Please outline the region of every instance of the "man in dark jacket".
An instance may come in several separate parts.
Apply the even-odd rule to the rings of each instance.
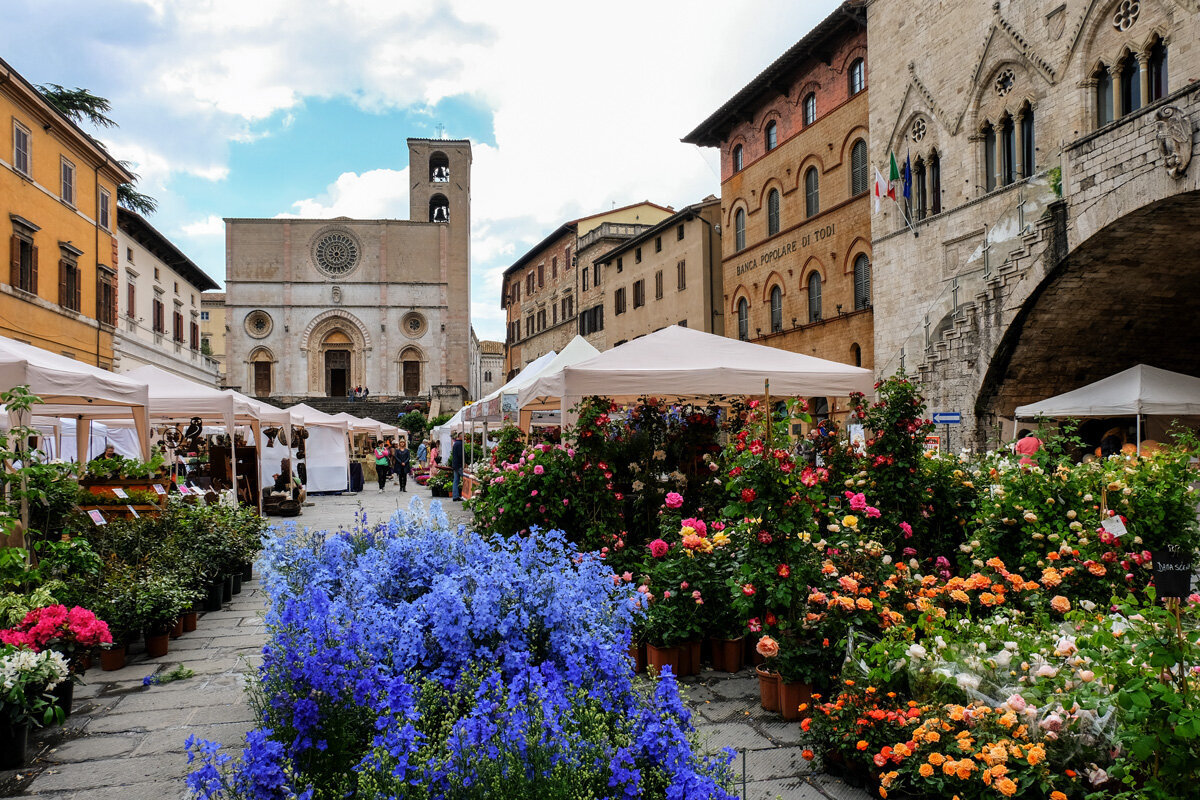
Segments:
[[[463,444],[460,432],[451,432],[452,440],[450,458],[450,465],[452,472],[452,501],[461,501],[461,482],[464,463],[464,455]]]
[[[406,492],[407,477],[411,466],[411,458],[406,440],[401,440],[397,446],[392,449],[391,458],[391,464],[392,472],[396,475],[399,486],[401,492]]]

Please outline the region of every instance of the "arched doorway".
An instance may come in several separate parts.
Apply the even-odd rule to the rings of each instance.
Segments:
[[[422,382],[422,353],[416,348],[411,346],[403,349],[399,355],[400,371],[400,391],[406,397],[415,397],[421,394]]]
[[[334,330],[325,337],[321,344],[321,348],[324,354],[324,373],[325,395],[331,397],[346,397],[351,389],[351,359],[353,348],[353,342],[343,330]]]
[[[265,347],[259,347],[252,352],[248,360],[249,376],[252,393],[257,397],[267,397],[271,395],[273,390],[273,367],[275,359],[272,353]]]

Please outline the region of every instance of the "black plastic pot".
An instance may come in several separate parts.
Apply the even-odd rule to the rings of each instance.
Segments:
[[[232,600],[233,592],[233,575],[226,575],[223,584],[223,602],[229,602]]]
[[[241,593],[242,589],[242,573],[234,573],[232,576],[232,595],[237,595]]]
[[[209,585],[204,607],[205,612],[213,612],[220,611],[222,607],[224,581],[219,582],[215,582]]]

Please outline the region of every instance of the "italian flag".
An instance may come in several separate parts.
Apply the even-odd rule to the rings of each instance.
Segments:
[[[901,179],[894,153],[890,155],[889,179],[886,179],[876,166],[873,191],[874,213],[880,212],[882,198],[887,197],[896,201],[896,193],[895,184]]]

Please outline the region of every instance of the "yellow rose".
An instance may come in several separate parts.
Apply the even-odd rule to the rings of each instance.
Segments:
[[[850,528],[855,528],[858,523],[858,517],[851,515],[846,515],[842,521],[842,526]]]

